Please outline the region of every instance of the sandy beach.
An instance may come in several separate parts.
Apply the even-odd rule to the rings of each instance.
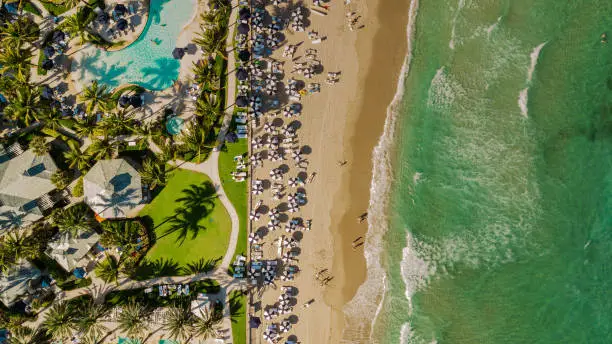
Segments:
[[[299,320],[290,333],[304,343],[341,343],[345,321],[343,307],[353,296],[365,277],[365,262],[362,246],[353,247],[353,240],[366,235],[367,221],[359,224],[356,218],[368,209],[372,165],[372,151],[382,132],[387,107],[392,100],[406,49],[406,27],[409,1],[393,2],[378,1],[354,1],[347,5],[333,1],[327,16],[319,16],[311,11],[307,31],[315,31],[326,38],[319,44],[311,44],[304,33],[291,33],[287,35],[288,45],[302,42],[295,56],[304,56],[306,49],[317,49],[319,59],[324,67],[324,72],[340,72],[339,83],[332,85],[325,84],[323,75],[318,75],[310,81],[321,82],[321,93],[302,97],[303,113],[298,119],[302,125],[298,131],[300,146],[307,146],[308,174],[316,173],[315,181],[306,184],[308,203],[299,213],[305,219],[312,219],[312,230],[304,235],[300,243],[301,251],[298,264],[301,271],[294,280],[285,284],[298,287],[297,305],[293,312]],[[281,290],[266,289],[261,299],[261,307],[275,303]],[[268,172],[278,164],[266,162],[263,168],[257,168],[253,179],[267,179]],[[273,57],[284,62],[286,77],[291,77],[292,60],[279,57],[281,51],[276,51]],[[325,276],[331,277],[327,284],[322,284],[315,276],[323,270]],[[347,13],[358,19],[354,30],[349,29]],[[250,338],[253,343],[264,343],[258,332]],[[309,301],[313,302],[306,308],[302,305]],[[262,132],[255,129],[254,137]],[[261,225],[253,224],[254,231]],[[289,174],[296,173],[291,167]],[[266,236],[266,245],[271,240]]]

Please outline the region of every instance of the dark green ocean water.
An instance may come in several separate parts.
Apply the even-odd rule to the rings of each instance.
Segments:
[[[386,296],[373,336],[382,343],[584,343],[612,343],[612,0],[551,0],[525,1],[421,0],[418,9],[410,70],[407,76],[398,127],[390,230],[386,233],[383,263],[389,276]],[[611,42],[604,45],[599,37],[607,31]],[[537,62],[530,78],[531,61]],[[523,91],[523,109],[518,103]]]

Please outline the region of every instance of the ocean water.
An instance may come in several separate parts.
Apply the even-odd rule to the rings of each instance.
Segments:
[[[379,146],[376,159],[390,159],[391,168],[385,175],[386,164],[375,164],[374,177],[390,179],[390,184],[374,180],[373,196],[390,198],[384,213],[371,228],[367,251],[369,279],[346,310],[349,315],[357,306],[370,285],[384,291],[362,309],[374,321],[372,326],[350,322],[344,339],[372,343],[612,343],[612,5],[612,1],[432,0],[413,2],[416,20],[411,25],[410,58],[400,84],[401,98],[390,110],[385,141],[392,135],[393,145]],[[607,32],[611,43],[601,43],[601,34]],[[359,332],[372,337],[356,339]]]

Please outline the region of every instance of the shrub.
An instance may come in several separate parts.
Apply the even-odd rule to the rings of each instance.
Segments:
[[[72,191],[72,195],[75,197],[82,197],[84,193],[83,184],[83,177],[81,176],[77,182],[75,186]]]

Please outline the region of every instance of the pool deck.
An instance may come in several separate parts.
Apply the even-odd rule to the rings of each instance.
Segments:
[[[124,31],[116,30],[115,25],[110,24],[100,25],[94,25],[94,29],[107,41],[115,43],[120,42],[121,44],[107,49],[107,51],[115,51],[123,49],[131,44],[139,38],[147,24],[149,9],[149,1],[118,0],[113,3],[108,5],[105,10],[106,13],[112,13],[115,4],[124,4],[127,8],[130,2],[138,5],[134,8],[135,13],[125,17],[129,24],[129,28]]]

